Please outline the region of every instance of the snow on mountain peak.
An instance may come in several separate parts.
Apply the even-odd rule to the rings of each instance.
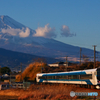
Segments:
[[[13,19],[8,16],[6,16],[2,15],[1,17],[0,15],[0,20],[2,23],[0,24],[5,24],[7,29],[8,28],[12,27],[10,28],[16,28],[14,29],[18,28],[22,29],[22,27],[27,27],[23,25]],[[6,27],[2,27],[3,28],[5,28]],[[1,27],[0,27],[0,28],[1,28]]]
[[[17,40],[20,40],[23,38],[31,37],[32,37],[35,32],[35,31],[21,24],[8,16],[6,16],[2,15],[1,17],[0,15],[0,39],[7,40],[11,42],[12,41],[13,43],[16,39],[17,37]],[[24,41],[25,43],[29,41],[28,40],[29,38],[26,40],[28,41]],[[17,41],[15,41],[17,42],[19,41]]]
[[[0,15],[0,17],[3,21],[4,16],[3,14],[1,17]]]

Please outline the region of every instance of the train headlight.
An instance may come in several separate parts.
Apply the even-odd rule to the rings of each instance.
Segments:
[[[96,89],[100,89],[100,88],[97,84]]]

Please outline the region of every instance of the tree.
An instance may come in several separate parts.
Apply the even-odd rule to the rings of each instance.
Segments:
[[[36,62],[29,64],[23,72],[22,74],[16,75],[16,81],[19,82],[17,81],[22,81],[24,79],[26,81],[34,81],[36,77],[36,74],[41,72],[41,68],[43,68],[47,65],[44,63],[39,62]]]
[[[1,70],[1,74],[6,74],[6,73],[10,74],[11,71],[9,67],[2,67],[0,70]]]

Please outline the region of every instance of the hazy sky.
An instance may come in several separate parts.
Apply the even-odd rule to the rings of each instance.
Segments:
[[[0,15],[7,15],[12,18],[21,23],[32,29],[37,31],[36,37],[37,36],[43,36],[48,38],[52,38],[63,42],[69,44],[76,46],[84,47],[93,49],[92,45],[97,45],[96,50],[100,51],[100,0],[0,0]]]

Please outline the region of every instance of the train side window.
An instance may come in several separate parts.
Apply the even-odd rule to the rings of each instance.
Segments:
[[[59,76],[56,76],[56,79],[59,79]]]
[[[79,79],[79,75],[73,75],[73,79]]]
[[[64,75],[63,78],[64,79],[68,79],[68,75]]]
[[[52,76],[47,76],[47,79],[52,79]]]
[[[62,76],[57,76],[58,79],[62,79]]]
[[[52,76],[52,79],[55,79],[55,76]]]
[[[68,79],[79,79],[79,75],[70,75],[69,74]]]
[[[56,79],[64,79],[63,76],[56,76]]]
[[[47,76],[47,79],[56,79],[56,76]]]
[[[69,75],[68,78],[69,79],[73,79],[73,75]]]
[[[66,75],[62,76],[62,79],[68,79],[68,77],[69,76]]]
[[[92,79],[92,74],[86,74],[84,75],[80,75],[80,79]]]

